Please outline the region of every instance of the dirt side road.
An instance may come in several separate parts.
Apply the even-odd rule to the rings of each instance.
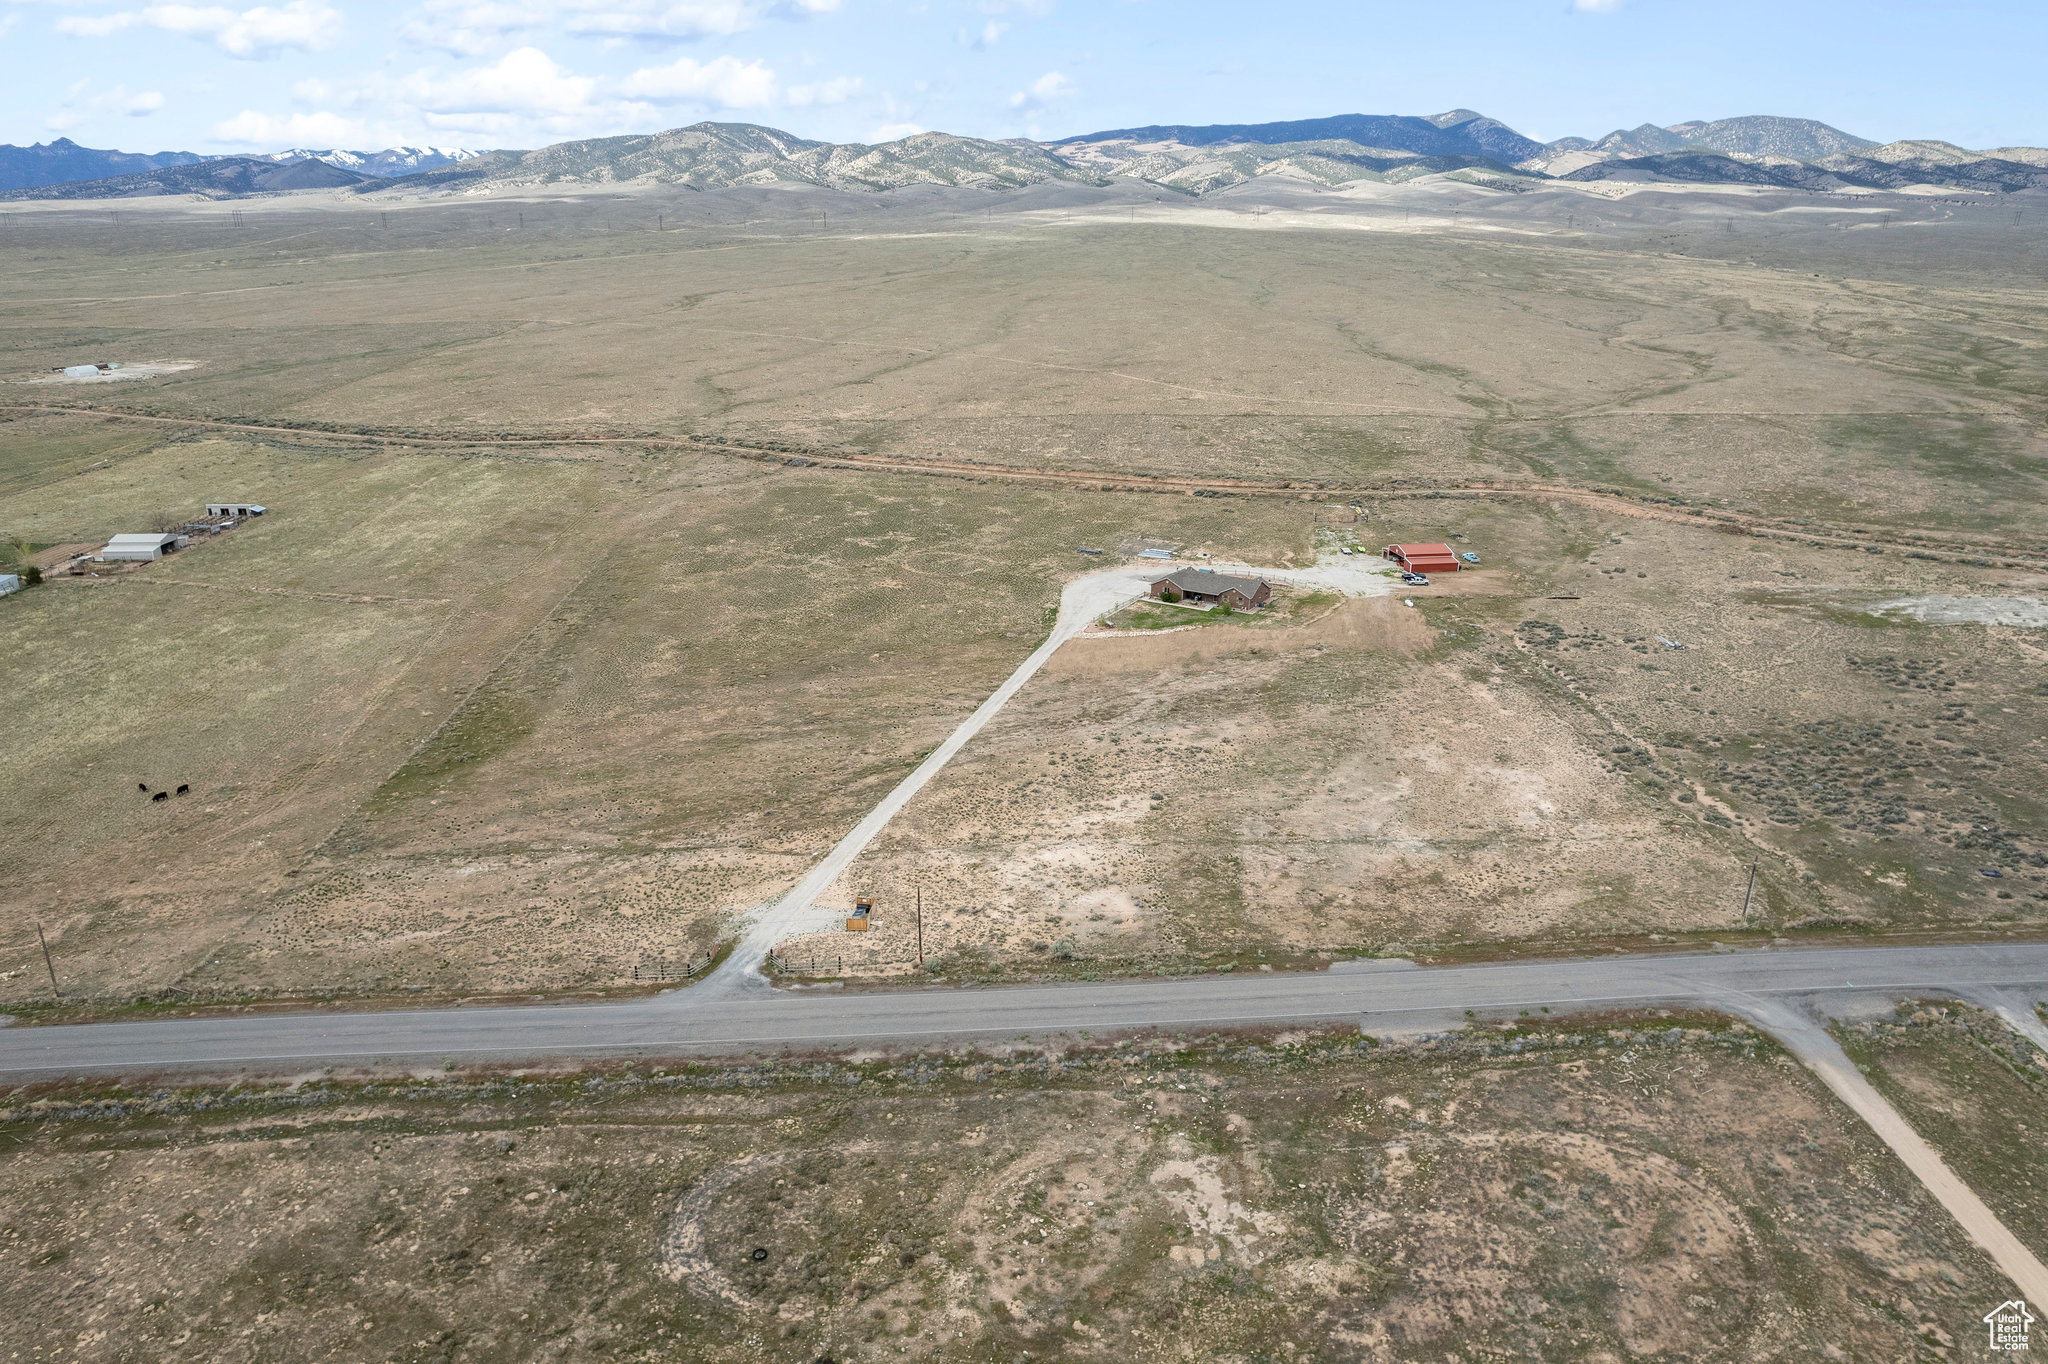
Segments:
[[[2023,1297],[2036,1304],[2048,1302],[2048,1270],[1864,1077],[1824,1028],[1787,1002],[1760,1000],[1743,1004],[1740,1011],[1778,1038],[1875,1132],[2013,1282]]]

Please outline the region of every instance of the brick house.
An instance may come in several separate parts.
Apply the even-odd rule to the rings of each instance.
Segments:
[[[1270,602],[1272,595],[1271,585],[1262,578],[1247,578],[1217,573],[1209,569],[1184,568],[1154,580],[1148,586],[1147,597],[1161,599],[1169,589],[1178,592],[1185,601],[1206,604],[1226,604],[1237,610],[1259,610]]]

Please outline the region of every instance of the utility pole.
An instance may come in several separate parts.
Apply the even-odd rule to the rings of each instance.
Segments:
[[[921,883],[916,890],[916,932],[918,964],[922,967],[924,960],[924,952],[922,938],[921,898]]]
[[[61,1004],[61,992],[58,986],[50,954],[40,921],[36,924],[39,942],[45,959],[46,966],[55,999]]]
[[[1748,881],[1748,887],[1746,891],[1742,914],[1744,926],[1749,924],[1751,900],[1756,878],[1757,864],[1761,854],[1757,854],[1753,859]]]

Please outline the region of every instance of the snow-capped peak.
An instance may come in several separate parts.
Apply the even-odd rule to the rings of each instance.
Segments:
[[[263,155],[259,158],[285,164],[314,160],[362,174],[381,177],[393,177],[442,167],[482,155],[480,151],[455,147],[401,146],[375,151],[295,148]]]

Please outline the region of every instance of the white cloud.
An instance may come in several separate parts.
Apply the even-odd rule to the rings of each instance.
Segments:
[[[132,27],[144,26],[211,41],[227,54],[243,59],[268,57],[286,49],[317,50],[331,44],[341,30],[341,13],[319,0],[292,0],[281,6],[260,5],[240,12],[222,6],[154,5],[138,11],[119,11],[102,15],[67,15],[57,22],[58,31],[78,37],[104,38]]]
[[[421,72],[399,82],[399,89],[409,103],[432,113],[475,113],[576,114],[590,109],[597,82],[593,78],[574,75],[537,48],[529,46],[513,50],[494,64],[444,76]]]
[[[840,0],[426,0],[398,30],[408,42],[465,56],[481,55],[514,36],[554,28],[574,34],[608,37],[683,41],[736,35],[771,17],[798,20],[835,10]]]
[[[965,28],[958,30],[957,39],[959,45],[976,50],[986,50],[992,47],[1011,26],[1006,23],[992,19],[986,22],[978,35],[972,34]]]
[[[328,112],[291,115],[285,118],[277,118],[252,110],[246,110],[213,126],[213,140],[234,146],[271,150],[292,147],[331,148],[364,144],[364,129],[359,122]]]
[[[1572,10],[1581,13],[1610,13],[1621,9],[1626,0],[1573,0]]]
[[[90,77],[72,82],[67,88],[65,101],[45,120],[50,127],[58,129],[73,127],[86,120],[83,111],[111,111],[132,117],[145,117],[164,108],[167,100],[159,91],[144,91],[130,94],[124,85],[116,85],[108,89],[95,92]]]
[[[342,82],[308,78],[292,87],[296,100],[327,107],[284,116],[251,109],[214,127],[216,140],[232,144],[273,148],[284,145],[372,147],[426,142],[491,147],[535,147],[558,141],[646,129],[660,121],[663,112],[653,104],[620,97],[615,84],[565,68],[539,48],[527,44],[487,63],[451,69],[424,68],[401,74],[373,74]]]
[[[294,0],[280,7],[260,6],[239,12],[222,7],[195,7],[180,5],[151,6],[142,11],[144,21],[154,26],[192,36],[209,38],[230,55],[247,58],[266,55],[287,48],[314,50],[327,46],[339,35],[342,15],[319,0]]]
[[[742,62],[728,54],[702,64],[686,56],[666,66],[639,69],[626,78],[621,87],[625,95],[663,102],[695,101],[730,108],[756,108],[775,103],[779,92],[775,73],[760,61]]]
[[[378,146],[423,142],[492,147],[537,147],[561,140],[648,131],[677,122],[674,107],[695,105],[710,111],[824,107],[870,97],[864,82],[857,76],[823,77],[786,87],[767,61],[737,56],[687,57],[641,68],[622,77],[578,73],[530,42],[491,60],[426,66],[411,72],[303,79],[290,88],[300,112],[288,114],[249,109],[215,126],[215,140],[239,147]],[[890,106],[879,113],[898,119],[905,114]],[[899,136],[919,129],[907,125],[892,131]]]
[[[833,78],[822,82],[789,86],[786,93],[786,103],[794,108],[841,104],[861,91],[864,85],[862,78],[855,76]]]
[[[138,21],[138,16],[132,12],[116,12],[105,15],[69,15],[59,18],[56,25],[57,31],[72,36],[97,38],[106,37],[132,26]]]
[[[1075,87],[1072,81],[1058,71],[1048,71],[1028,87],[1013,94],[1009,102],[1011,108],[1016,109],[1040,108],[1055,100],[1068,97],[1075,93]]]
[[[896,122],[881,125],[874,134],[874,141],[878,143],[889,142],[916,135],[926,131],[923,127],[914,123]]]
[[[554,19],[557,12],[552,5],[522,0],[431,0],[398,30],[403,38],[417,45],[465,56],[480,55],[514,34],[540,28]]]
[[[711,36],[731,36],[754,26],[767,7],[748,0],[602,0],[577,6],[578,11],[565,16],[564,26],[571,32],[632,37],[690,39]]]

